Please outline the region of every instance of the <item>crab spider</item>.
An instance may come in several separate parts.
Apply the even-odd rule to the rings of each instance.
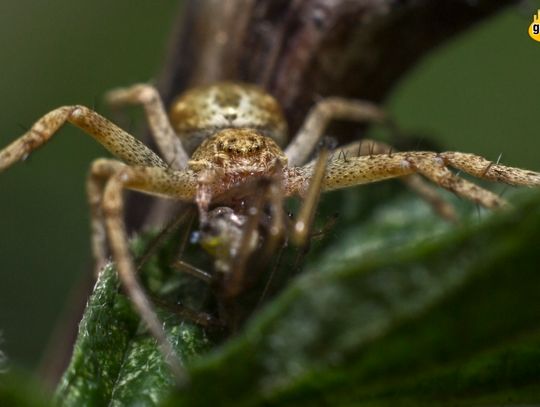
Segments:
[[[284,197],[299,195],[305,197],[304,207],[291,233],[294,241],[301,243],[307,239],[310,220],[315,209],[318,193],[399,177],[407,177],[408,183],[433,204],[434,208],[449,217],[453,216],[451,208],[428,187],[418,174],[458,195],[488,208],[498,208],[507,204],[501,197],[454,174],[448,167],[453,167],[479,178],[516,185],[540,186],[540,173],[501,165],[472,154],[457,152],[392,152],[382,144],[373,142],[367,156],[358,142],[344,148],[348,151],[359,151],[356,155],[327,157],[326,152],[317,160],[308,161],[329,121],[337,119],[380,122],[385,120],[384,112],[367,102],[334,98],[323,99],[313,107],[299,131],[286,148],[281,148],[286,138],[286,124],[281,110],[275,99],[255,86],[236,83],[220,83],[191,90],[182,95],[174,102],[168,116],[156,89],[148,85],[139,85],[110,92],[107,99],[112,105],[139,104],[143,106],[162,158],[132,136],[95,112],[83,106],[66,106],[55,109],[39,119],[30,130],[0,151],[0,172],[25,158],[48,141],[67,121],[93,137],[118,159],[98,159],[92,163],[87,183],[88,198],[91,210],[92,248],[98,270],[106,263],[106,244],[108,240],[120,279],[133,304],[167,356],[175,354],[154,311],[137,278],[123,219],[124,208],[123,191],[129,189],[160,197],[197,203],[201,228],[209,225],[230,236],[224,246],[229,257],[218,270],[223,277],[221,287],[225,297],[234,298],[242,290],[245,273],[244,267],[234,267],[234,251],[243,246],[244,258],[255,245],[253,218],[250,213],[254,206],[253,191],[263,191],[259,200],[270,200],[276,209]],[[280,210],[274,210],[269,234],[276,237],[284,233]],[[180,381],[187,378],[180,362],[174,356],[167,358]],[[272,180],[265,187],[250,189],[241,186],[262,179]],[[251,222],[248,233],[241,232]]]

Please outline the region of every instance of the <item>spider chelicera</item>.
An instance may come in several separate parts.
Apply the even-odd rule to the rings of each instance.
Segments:
[[[154,138],[163,158],[158,156],[141,142],[97,113],[83,106],[64,106],[47,113],[34,124],[31,129],[0,152],[0,172],[25,158],[48,141],[68,121],[97,140],[119,160],[98,159],[92,163],[87,183],[88,198],[91,210],[92,247],[98,271],[106,264],[106,241],[108,241],[120,279],[131,300],[166,355],[174,354],[160,322],[137,279],[123,219],[124,208],[123,189],[131,189],[155,196],[196,203],[201,230],[214,229],[220,237],[212,249],[216,256],[216,272],[223,298],[234,298],[244,289],[245,267],[237,267],[237,257],[244,258],[257,246],[256,228],[253,224],[254,214],[263,201],[272,206],[268,230],[269,237],[278,241],[285,228],[281,204],[284,197],[299,195],[304,197],[304,205],[290,232],[290,239],[300,243],[308,238],[310,220],[315,209],[319,192],[401,177],[427,200],[445,217],[453,218],[453,211],[418,174],[438,185],[487,208],[503,207],[506,203],[501,197],[454,174],[447,167],[453,167],[479,178],[516,185],[539,186],[540,173],[501,165],[472,154],[456,152],[393,152],[386,145],[374,141],[353,143],[340,149],[341,153],[329,156],[325,149],[317,159],[309,160],[329,121],[336,119],[380,122],[385,120],[384,112],[367,102],[334,98],[323,99],[312,108],[299,131],[284,150],[280,147],[286,139],[286,125],[280,106],[272,96],[252,85],[225,82],[189,90],[174,102],[168,116],[156,89],[144,84],[112,91],[106,98],[112,105],[137,104],[143,105]],[[177,377],[186,377],[179,362],[173,357],[168,359]],[[267,180],[262,187],[242,188],[259,180]],[[207,238],[202,245],[212,246]]]

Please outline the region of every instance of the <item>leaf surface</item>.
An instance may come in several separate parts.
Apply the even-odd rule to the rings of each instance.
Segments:
[[[490,215],[486,212],[464,215],[464,225],[453,227],[433,215],[417,198],[406,195],[366,210],[366,217],[348,222],[346,208],[339,208],[345,215],[345,225],[341,225],[338,236],[328,236],[309,259],[303,273],[292,280],[283,292],[254,315],[242,331],[217,348],[204,330],[165,311],[161,315],[175,346],[188,362],[192,382],[184,389],[174,391],[171,378],[152,339],[141,329],[125,297],[118,290],[118,284],[112,268],[108,269],[97,285],[83,320],[73,360],[57,392],[57,401],[63,405],[128,405],[137,402],[141,405],[288,405],[436,405],[527,403],[540,402],[540,305],[538,294],[540,283],[538,243],[540,239],[540,193],[527,193],[517,199],[515,210]]]

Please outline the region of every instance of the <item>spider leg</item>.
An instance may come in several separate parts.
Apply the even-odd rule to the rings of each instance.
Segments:
[[[48,113],[42,117],[32,126],[30,130],[0,151],[0,172],[6,169],[18,161],[24,160],[29,154],[50,140],[65,123],[69,122],[80,128],[95,139],[114,155],[128,164],[133,165],[155,167],[168,167],[165,163],[153,152],[141,142],[114,124],[97,113],[83,106],[76,105],[60,107]]]
[[[195,214],[192,206],[191,205],[187,207],[181,207],[180,211],[165,225],[161,227],[161,231],[150,241],[142,255],[136,259],[137,267],[138,272],[166,241],[170,239],[174,232],[179,229],[182,225],[186,224],[187,226],[184,231],[178,242],[179,243],[177,251],[181,257],[188,239],[189,233]],[[169,201],[170,203],[174,201]]]
[[[92,251],[95,263],[95,273],[97,276],[107,262],[107,251],[106,230],[102,210],[103,191],[105,186],[105,182],[115,173],[127,166],[118,161],[107,159],[98,159],[92,162],[86,183],[87,197],[90,210],[91,240]]]
[[[202,327],[207,328],[218,328],[222,329],[226,327],[223,322],[219,319],[207,313],[200,311],[196,311],[180,304],[175,304],[161,300],[160,298],[156,298],[152,297],[152,301],[157,304],[161,307],[170,311],[183,320],[188,320]]]
[[[347,160],[336,158],[329,161],[323,182],[323,190],[326,191],[379,181],[413,174],[420,173],[440,186],[449,190],[462,197],[488,208],[495,208],[505,206],[507,202],[495,194],[468,181],[452,173],[445,165],[449,165],[481,178],[514,185],[540,186],[540,173],[496,164],[476,155],[452,152],[447,152],[438,154],[433,152],[403,152],[391,154],[383,154],[368,156],[352,157]],[[287,195],[300,192],[305,189],[314,165],[311,163],[303,167],[290,168],[287,177]]]
[[[434,188],[421,177],[415,174],[401,178],[402,182],[405,184],[431,206],[432,210],[442,218],[454,223],[459,223],[459,220],[453,205],[442,197],[437,190]]]
[[[105,97],[107,102],[114,107],[121,106],[127,104],[139,104],[143,106],[149,126],[160,151],[165,160],[172,168],[180,170],[186,168],[189,158],[182,144],[180,139],[176,134],[171,125],[166,112],[161,98],[156,88],[147,84],[137,84],[127,88],[115,89],[107,93]]]
[[[278,247],[283,244],[284,237],[286,229],[285,216],[283,205],[284,194],[281,180],[274,179],[270,179],[270,183],[266,191],[266,199],[269,205],[271,213],[270,220],[271,220],[268,231],[268,236],[266,240],[262,258],[266,259],[273,255]]]
[[[356,100],[351,100],[339,98],[328,98],[320,101],[310,110],[302,126],[285,151],[288,161],[288,165],[292,167],[301,165],[305,163],[316,145],[326,127],[331,120],[337,119],[358,121],[381,122],[386,118],[384,112],[375,105],[369,102]]]
[[[427,178],[444,188],[449,190],[457,195],[491,209],[507,206],[508,204],[504,199],[493,193],[452,173],[446,166],[442,160],[435,153],[431,153],[431,157],[408,159],[412,167]]]
[[[309,186],[305,195],[303,204],[301,208],[298,216],[294,224],[291,236],[291,241],[297,246],[301,247],[306,246],[307,240],[311,233],[311,227],[319,200],[322,184],[325,176],[325,172],[329,154],[327,150],[323,149],[314,165],[313,174],[309,182]]]
[[[205,283],[210,284],[213,278],[212,274],[207,272],[179,259],[174,262],[171,267],[178,271],[185,273],[198,279]]]
[[[160,348],[175,375],[178,382],[183,384],[188,380],[187,375],[166,335],[161,323],[137,278],[134,263],[129,250],[127,234],[123,218],[124,210],[123,194],[124,189],[132,189],[158,195],[166,195],[183,199],[192,199],[195,193],[189,185],[185,188],[182,184],[182,175],[185,181],[189,181],[189,174],[153,167],[131,167],[125,166],[111,176],[105,187],[103,197],[103,213],[109,242],[120,280],[133,304],[150,331],[157,340]]]
[[[483,157],[474,154],[457,152],[445,152],[440,154],[440,156],[446,164],[463,171],[476,177],[496,182],[504,183],[517,186],[536,186],[540,185],[540,174],[537,172],[506,166],[488,160]]]
[[[430,185],[420,175],[414,174],[401,178],[401,181],[428,203],[436,213],[443,218],[451,222],[457,222],[458,218],[453,206],[439,194],[437,190]],[[361,141],[352,143],[339,148],[344,160],[356,156],[363,156],[375,154],[384,154],[391,155],[396,152],[391,146],[383,142],[370,139],[364,139]]]

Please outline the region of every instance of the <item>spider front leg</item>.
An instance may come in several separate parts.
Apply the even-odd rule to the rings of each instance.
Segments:
[[[67,121],[80,128],[95,139],[114,155],[130,165],[162,167],[168,167],[160,158],[141,142],[114,124],[97,113],[83,106],[76,105],[60,107],[48,113],[39,119],[27,132],[0,151],[0,172],[6,169],[18,161],[24,160],[27,156],[50,140]]]
[[[540,186],[540,173],[501,165],[491,162],[480,156],[456,152],[447,152],[438,154],[433,152],[403,152],[390,155],[384,154],[368,156],[352,157],[347,160],[335,158],[328,163],[323,182],[323,190],[325,191],[365,184],[418,173],[423,175],[440,186],[451,191],[464,198],[477,203],[487,208],[495,208],[502,207],[507,204],[505,200],[493,193],[470,182],[454,174],[448,169],[447,165],[464,171],[479,178],[515,185],[532,186]],[[287,194],[297,193],[306,187],[307,181],[313,171],[313,162],[305,166],[289,169]]]
[[[106,184],[103,195],[103,203],[102,212],[104,219],[108,238],[116,268],[121,282],[136,309],[152,334],[157,340],[160,348],[166,360],[169,364],[178,382],[183,385],[187,380],[187,375],[178,358],[163,328],[161,323],[137,278],[133,259],[129,250],[128,239],[124,222],[124,210],[123,193],[124,189],[136,190],[159,196],[167,196],[184,200],[193,200],[195,180],[191,173],[174,171],[155,167],[134,167],[124,166],[113,173]],[[102,162],[103,176],[115,166],[110,163]],[[95,169],[98,173],[100,167],[96,164]]]
[[[186,168],[189,158],[182,144],[180,139],[176,134],[171,125],[166,112],[161,98],[156,88],[147,84],[139,84],[126,88],[114,89],[106,94],[106,101],[115,108],[127,104],[139,104],[143,106],[151,131],[162,155],[172,168],[180,170]]]

